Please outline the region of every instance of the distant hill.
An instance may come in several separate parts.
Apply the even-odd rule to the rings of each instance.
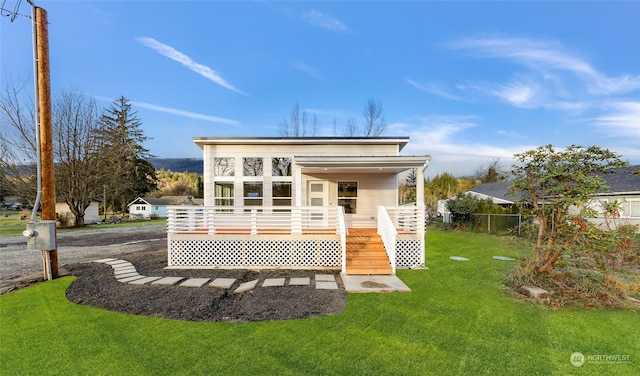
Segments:
[[[203,159],[183,158],[153,158],[149,160],[156,170],[160,169],[169,170],[175,172],[189,172],[196,173],[199,175],[203,175]]]

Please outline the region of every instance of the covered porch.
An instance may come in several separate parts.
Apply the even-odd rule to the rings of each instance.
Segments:
[[[380,274],[395,275],[396,268],[406,268],[424,265],[424,210],[422,206],[379,207],[375,227],[363,228],[348,228],[343,206],[336,206],[218,207],[170,206],[168,210],[168,266],[190,268],[339,269],[344,274]]]

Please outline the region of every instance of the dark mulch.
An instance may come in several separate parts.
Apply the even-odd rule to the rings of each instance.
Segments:
[[[165,270],[167,263],[166,250],[151,250],[124,254],[120,258],[129,261],[134,264],[140,274],[147,276],[167,276],[220,278],[234,278],[238,280],[230,289],[220,289],[208,287],[193,288],[176,286],[132,285],[118,282],[114,277],[112,268],[108,265],[99,263],[81,263],[67,266],[68,273],[77,277],[67,290],[67,298],[72,302],[124,313],[188,321],[262,321],[296,319],[338,314],[344,309],[346,302],[346,292],[339,281],[339,290],[316,290],[312,277],[317,273],[326,274],[332,273],[327,271],[288,270],[251,271],[247,270]],[[274,278],[311,277],[312,281],[311,286],[288,286],[288,278],[285,287],[261,287],[242,293],[232,293],[240,283],[257,279]]]

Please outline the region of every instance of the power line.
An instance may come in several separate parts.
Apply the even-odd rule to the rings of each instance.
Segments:
[[[6,17],[10,17],[10,22],[14,22],[17,17],[20,16],[25,17],[31,19],[31,16],[26,14],[20,14],[19,11],[22,0],[18,0],[14,6],[12,10],[7,7],[7,0],[3,0],[0,9],[0,16]],[[35,6],[32,0],[26,0],[33,6]]]

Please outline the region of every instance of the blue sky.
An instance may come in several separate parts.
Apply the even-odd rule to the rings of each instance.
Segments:
[[[638,20],[640,1],[562,2],[430,2],[362,2],[72,1],[34,1],[48,11],[52,90],[54,96],[64,90],[79,90],[96,98],[102,107],[121,94],[130,99],[142,122],[150,153],[160,157],[203,157],[192,141],[193,136],[281,136],[279,124],[296,105],[319,120],[321,135],[332,136],[334,120],[339,130],[350,117],[362,123],[362,108],[369,97],[381,103],[388,126],[384,136],[411,136],[403,154],[432,156],[428,177],[445,171],[461,177],[496,158],[510,165],[512,154],[543,145],[597,145],[615,151],[632,163],[640,163],[640,47]],[[11,23],[8,16],[0,19],[1,73],[32,79],[31,23],[21,14]],[[19,14],[31,13],[27,1],[22,1]],[[12,9],[17,1],[6,1],[5,7]]]

